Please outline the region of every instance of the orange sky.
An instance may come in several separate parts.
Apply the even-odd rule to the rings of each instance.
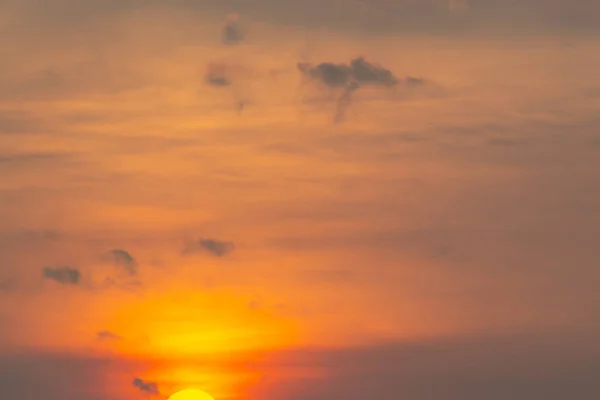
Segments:
[[[542,6],[531,0],[520,11],[492,2],[339,2],[307,2],[304,9],[290,1],[290,12],[267,0],[250,9],[240,3],[132,2],[100,4],[53,0],[53,8],[32,1],[0,4],[0,155],[0,376],[13,357],[46,368],[46,356],[72,367],[82,360],[80,384],[63,393],[51,385],[44,394],[68,400],[119,400],[168,395],[186,387],[202,388],[219,400],[318,399],[327,392],[304,393],[299,382],[323,382],[323,388],[344,387],[337,356],[370,359],[361,349],[387,345],[487,340],[489,336],[592,334],[599,322],[592,311],[597,300],[598,259],[594,242],[598,229],[599,175],[600,43],[586,19],[573,11],[583,31],[551,14],[571,10],[556,0],[531,24],[527,12]],[[357,56],[391,74],[394,84],[353,78],[358,89],[336,86],[318,73],[319,63],[334,63],[340,75]],[[304,363],[288,362],[301,348],[323,351]],[[157,385],[161,394],[130,384],[135,377]],[[296,64],[308,63],[315,75],[302,75]],[[234,30],[231,44],[223,40],[228,23]],[[34,399],[16,387],[11,398]],[[414,15],[414,25],[396,7]],[[398,397],[382,390],[381,400]],[[347,398],[364,394],[359,386]],[[209,82],[210,70],[220,79]]]

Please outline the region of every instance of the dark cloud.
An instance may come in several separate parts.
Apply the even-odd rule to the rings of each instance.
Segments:
[[[107,330],[104,330],[96,333],[97,340],[104,342],[119,341],[123,339],[122,337],[112,332]]]
[[[231,86],[232,82],[228,72],[228,68],[222,64],[211,63],[208,66],[206,74],[204,79],[205,83],[211,86],[216,87],[224,87]]]
[[[222,33],[222,40],[224,44],[229,45],[233,45],[238,44],[245,40],[245,36],[244,31],[240,24],[238,19],[236,16],[232,16],[223,28]]]
[[[389,86],[397,85],[398,80],[391,71],[381,66],[367,62],[362,56],[351,61],[350,66],[352,76],[357,83],[361,85],[367,84]]]
[[[353,94],[362,87],[380,87],[389,88],[394,87],[402,83],[407,87],[421,86],[424,82],[422,78],[408,77],[401,79],[394,75],[392,71],[380,65],[369,62],[363,57],[358,57],[345,64],[338,64],[329,62],[325,62],[315,65],[304,62],[296,64],[298,68],[305,78],[331,89],[341,89],[342,93],[337,102],[337,107],[334,120],[338,122],[343,119],[347,108],[351,103]]]
[[[321,63],[316,66],[313,66],[309,63],[304,62],[296,64],[298,68],[306,77],[320,82],[330,87],[345,87],[349,82],[351,74],[351,70],[349,66],[344,64],[325,63]]]
[[[81,272],[77,269],[65,266],[61,266],[57,267],[47,267],[43,269],[43,274],[44,278],[56,281],[56,282],[67,285],[76,285],[80,283],[81,277]]]
[[[155,395],[159,395],[160,393],[157,383],[153,382],[144,381],[143,379],[135,377],[133,381],[132,385],[140,389],[140,390],[149,394]]]
[[[138,264],[136,260],[128,251],[121,249],[113,249],[105,255],[105,258],[112,262],[117,266],[123,268],[130,276],[134,276],[137,274]]]
[[[345,64],[338,64],[327,62],[321,63],[314,66],[309,63],[299,63],[298,68],[306,77],[319,82],[331,88],[347,88],[350,86],[361,86],[365,85],[382,86],[392,86],[397,85],[400,81],[390,70],[379,65],[368,62],[364,57],[358,57]]]
[[[227,241],[223,241],[215,239],[200,239],[200,240],[188,242],[182,251],[182,255],[189,255],[197,253],[206,252],[218,257],[222,257],[227,255],[234,251],[235,247],[234,243]]]

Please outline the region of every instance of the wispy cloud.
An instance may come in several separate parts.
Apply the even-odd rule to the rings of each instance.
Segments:
[[[120,341],[124,338],[112,332],[107,330],[103,330],[96,333],[97,340],[104,342],[107,342]]]
[[[210,254],[214,256],[221,257],[225,256],[233,252],[235,248],[234,242],[225,241],[216,239],[200,239],[195,241],[191,241],[187,243],[181,252],[184,255],[190,255],[200,253],[206,253]]]

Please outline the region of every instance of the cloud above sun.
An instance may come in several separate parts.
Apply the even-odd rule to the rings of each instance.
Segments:
[[[140,391],[153,395],[159,395],[160,393],[157,383],[149,381],[145,381],[142,379],[137,377],[133,379],[132,384],[135,388],[136,386]]]

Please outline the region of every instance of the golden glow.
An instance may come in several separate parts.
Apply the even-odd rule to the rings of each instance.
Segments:
[[[172,395],[168,400],[216,400],[211,396],[202,390],[196,389],[185,389]]]
[[[213,291],[202,292],[183,291],[176,293],[155,294],[152,298],[122,306],[109,325],[115,331],[122,332],[123,336],[131,338],[146,336],[147,340],[124,341],[120,350],[125,353],[149,353],[156,356],[173,357],[191,357],[195,355],[224,354],[234,351],[248,351],[262,349],[272,349],[288,346],[294,342],[294,326],[286,319],[263,310],[252,309],[247,298],[223,291]]]

